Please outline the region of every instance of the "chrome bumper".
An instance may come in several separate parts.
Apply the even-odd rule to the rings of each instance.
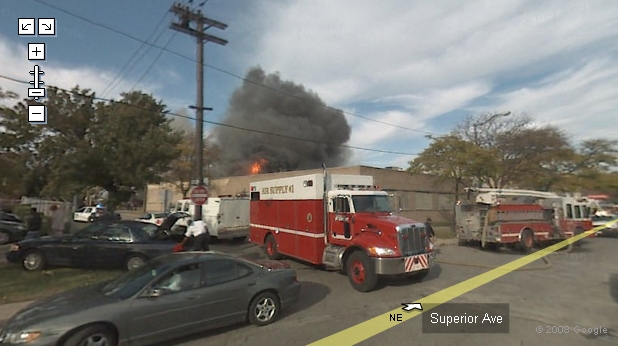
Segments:
[[[375,267],[376,273],[380,275],[393,275],[408,274],[425,270],[429,270],[434,266],[435,262],[435,258],[433,253],[427,253],[421,255],[413,256],[409,256],[409,257],[426,256],[427,260],[427,267],[415,266],[414,270],[410,271],[406,271],[405,265],[407,257],[393,258],[373,258],[374,263]]]

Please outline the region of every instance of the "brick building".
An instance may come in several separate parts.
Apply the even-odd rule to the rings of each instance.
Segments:
[[[452,216],[454,200],[454,181],[439,178],[427,175],[412,175],[395,167],[379,168],[364,166],[343,167],[329,168],[328,173],[336,174],[370,175],[374,177],[374,183],[382,190],[389,192],[392,206],[395,210],[402,208],[401,215],[421,221],[430,216],[435,222],[445,223],[450,221]],[[251,182],[309,174],[322,173],[322,169],[250,175],[216,179],[209,182],[209,196],[234,196],[247,194]],[[171,184],[147,185],[144,207],[146,212],[161,211],[177,200],[182,198],[182,194]]]

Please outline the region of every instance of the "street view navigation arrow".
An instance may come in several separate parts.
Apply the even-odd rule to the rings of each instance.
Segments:
[[[401,304],[405,307],[401,308],[405,311],[411,311],[417,309],[421,311],[423,310],[422,305],[421,303],[403,303]]]

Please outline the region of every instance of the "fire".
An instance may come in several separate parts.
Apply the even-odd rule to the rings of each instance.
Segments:
[[[253,163],[253,164],[251,167],[251,174],[260,174],[263,168],[267,163],[268,162],[264,159],[260,159]]]

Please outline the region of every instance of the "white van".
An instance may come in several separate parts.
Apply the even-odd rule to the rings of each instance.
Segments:
[[[219,239],[231,239],[245,237],[249,235],[250,198],[224,198],[208,198],[207,203],[202,206],[202,219],[208,228],[210,235]],[[172,212],[185,212],[192,216],[195,216],[195,209],[196,205],[189,199],[178,200]],[[175,226],[187,226],[187,219],[179,219]]]

